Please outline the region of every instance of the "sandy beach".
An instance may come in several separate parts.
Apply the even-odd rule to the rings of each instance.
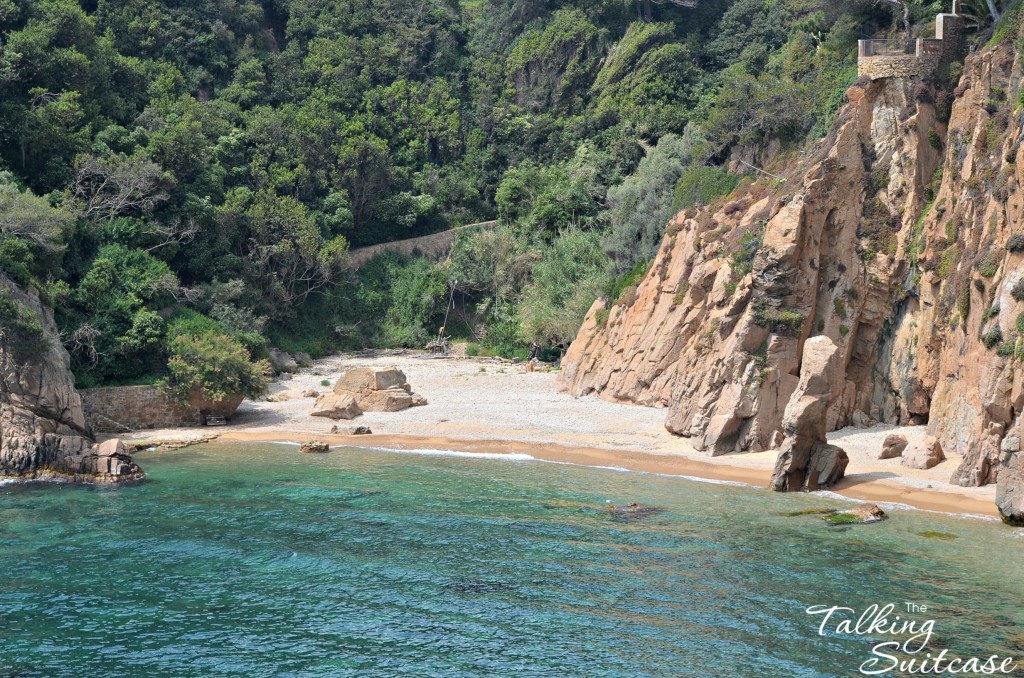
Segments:
[[[609,402],[593,397],[574,398],[560,390],[555,371],[528,371],[526,365],[485,359],[435,357],[415,352],[368,352],[331,356],[271,384],[268,400],[245,401],[229,425],[217,428],[146,430],[121,435],[131,441],[187,440],[216,433],[221,441],[291,441],[322,440],[331,444],[402,449],[426,448],[481,452],[528,454],[540,460],[622,468],[631,470],[736,482],[765,487],[777,453],[771,451],[710,457],[693,449],[687,439],[672,435],[663,428],[664,410]],[[846,478],[832,490],[851,499],[912,506],[919,509],[992,517],[999,516],[994,503],[995,487],[963,488],[950,485],[948,479],[961,460],[955,454],[927,472],[904,468],[899,459],[877,460],[884,436],[896,430],[910,438],[925,435],[925,427],[896,427],[881,425],[863,429],[849,428],[829,434],[829,440],[843,448],[851,459]],[[342,371],[353,368],[397,366],[405,372],[414,391],[427,398],[429,405],[394,413],[369,412],[349,422],[309,416],[314,399],[301,395],[310,390],[327,391]],[[330,434],[334,426],[370,426],[373,435]]]

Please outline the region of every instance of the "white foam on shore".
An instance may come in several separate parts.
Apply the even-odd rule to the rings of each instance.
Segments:
[[[859,504],[868,503],[872,503],[878,506],[884,510],[896,510],[915,511],[959,518],[995,522],[1001,522],[998,518],[991,516],[969,513],[953,512],[919,508],[905,503],[877,501],[869,502],[859,499],[845,496],[835,492],[822,490],[811,493],[815,495],[846,502]]]
[[[497,453],[469,452],[428,448],[401,449],[347,444],[348,445],[332,445],[331,449],[354,447],[382,452],[415,455],[499,460],[510,461],[535,461],[550,464],[592,468],[623,473],[633,473],[670,478],[676,478],[700,483],[756,489],[765,489],[759,486],[744,482],[714,479],[688,475],[640,471],[617,466],[608,466],[562,461],[549,460],[522,453]],[[999,518],[978,514],[940,511],[915,507],[904,503],[879,501],[874,503],[884,510],[894,510],[917,511],[958,518],[1000,523]],[[822,490],[811,493],[806,493],[848,503],[863,504],[864,500],[846,496],[832,491]],[[285,441],[274,441],[273,444],[299,446],[300,443]]]
[[[536,457],[523,453],[494,453],[470,452],[424,448],[401,449],[378,447],[366,447],[362,448],[382,452],[428,456],[487,459],[511,461],[539,461]],[[331,448],[352,447],[349,445],[338,445]]]

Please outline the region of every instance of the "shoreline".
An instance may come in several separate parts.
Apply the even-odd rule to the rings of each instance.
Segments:
[[[201,443],[208,444],[250,442],[299,444],[315,440],[326,442],[333,446],[359,447],[402,450],[428,449],[475,453],[528,455],[539,461],[648,473],[697,480],[738,483],[766,490],[772,472],[764,469],[703,461],[680,455],[654,453],[635,450],[627,451],[578,446],[505,440],[467,440],[443,436],[404,434],[374,434],[359,436],[348,434],[323,434],[269,429],[264,431],[226,431],[214,440]],[[940,488],[916,488],[882,479],[867,479],[849,476],[827,492],[850,500],[904,506],[919,510],[958,516],[1000,520],[998,510],[992,502],[950,489]]]

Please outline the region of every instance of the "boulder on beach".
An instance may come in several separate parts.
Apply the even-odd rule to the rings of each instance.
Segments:
[[[310,416],[324,417],[337,420],[341,419],[350,420],[363,413],[352,394],[339,395],[330,393],[319,396],[316,400]]]
[[[362,412],[396,412],[416,406],[427,405],[426,399],[413,392],[403,371],[393,367],[384,369],[366,368],[356,368],[343,373],[332,388],[337,396],[351,396]]]
[[[331,428],[330,432],[333,434],[360,435],[372,435],[372,430],[367,426],[352,426],[340,427],[336,425]]]
[[[930,469],[943,461],[945,457],[940,444],[934,436],[925,436],[908,444],[902,455],[902,465],[911,468],[922,470]]]
[[[900,434],[889,434],[885,439],[881,450],[877,459],[889,459],[902,456],[902,455],[908,444],[907,438]]]
[[[276,348],[272,347],[268,349],[269,361],[275,373],[280,374],[286,373],[293,374],[298,372],[299,365],[291,355]]]

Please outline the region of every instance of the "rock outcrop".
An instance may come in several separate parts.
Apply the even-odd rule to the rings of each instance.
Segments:
[[[801,376],[797,387],[784,413],[783,422],[784,439],[778,455],[770,485],[775,491],[814,490],[831,486],[843,477],[850,459],[842,449],[828,443],[826,439],[826,412],[832,397],[831,381],[839,374],[839,348],[827,337],[819,336],[808,340],[805,345]]]
[[[110,440],[98,446],[93,444],[69,367],[69,357],[59,340],[52,314],[40,301],[36,292],[22,290],[0,275],[0,299],[5,313],[4,322],[0,324],[0,477],[33,480],[59,479],[86,482],[110,483],[141,479],[145,474],[132,460],[129,452],[119,440]]]
[[[998,505],[1008,521],[1024,522],[1024,461],[1010,432],[1019,430],[1024,397],[1024,119],[1014,109],[1021,95],[1022,59],[1010,39],[967,57],[959,83],[924,82],[910,78],[884,78],[852,86],[829,134],[785,167],[783,181],[747,179],[726,199],[676,215],[645,277],[618,298],[596,301],[563,361],[561,377],[572,395],[593,393],[610,400],[666,407],[666,427],[711,455],[778,448],[783,443],[785,415],[804,372],[805,346],[811,337],[826,336],[838,347],[840,368],[824,416],[827,430],[874,421],[898,425],[926,425],[945,453],[960,460],[949,481],[962,486],[997,483]]]

